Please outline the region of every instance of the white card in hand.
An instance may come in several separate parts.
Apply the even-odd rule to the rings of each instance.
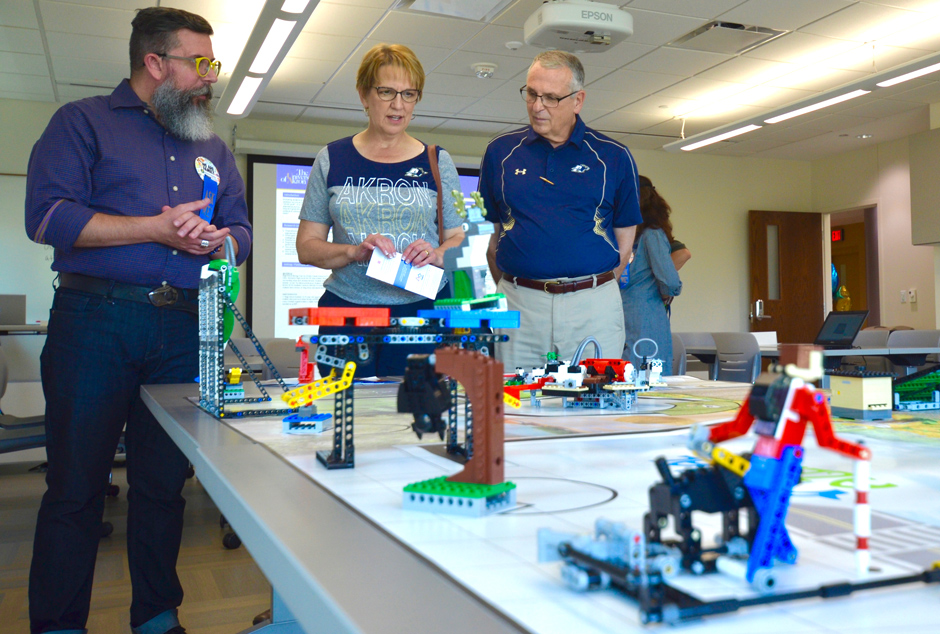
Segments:
[[[432,299],[436,298],[444,270],[432,265],[427,265],[417,268],[402,261],[402,253],[396,253],[390,258],[386,257],[379,249],[375,249],[372,253],[366,275],[371,277],[406,290]]]

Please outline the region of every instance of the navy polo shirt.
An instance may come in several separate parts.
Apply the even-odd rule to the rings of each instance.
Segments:
[[[637,171],[633,157],[625,146],[589,128],[578,118],[569,141],[557,148],[528,127],[499,136],[489,143],[481,165],[480,190],[491,220],[502,224],[497,253],[497,264],[500,270],[515,276],[532,279],[550,279],[562,277],[578,277],[611,271],[619,265],[620,257],[613,227],[629,227],[643,222],[639,207]]]

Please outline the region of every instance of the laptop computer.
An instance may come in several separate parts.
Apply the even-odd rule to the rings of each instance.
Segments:
[[[814,344],[827,349],[850,349],[857,335],[869,314],[868,310],[862,311],[834,311],[830,312],[816,337]]]
[[[26,321],[26,295],[0,295],[0,325],[25,325]]]

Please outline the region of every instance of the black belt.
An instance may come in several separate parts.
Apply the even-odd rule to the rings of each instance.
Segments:
[[[610,281],[614,279],[614,275],[613,270],[605,273],[594,275],[581,280],[571,281],[539,281],[520,278],[507,274],[503,274],[503,279],[510,283],[532,289],[546,292],[552,294],[560,294],[594,288]]]
[[[191,312],[198,312],[198,290],[176,288],[165,284],[161,287],[155,288],[140,286],[73,273],[59,273],[59,288],[64,288],[102,296],[112,299],[126,300],[150,304],[157,307],[163,307]]]

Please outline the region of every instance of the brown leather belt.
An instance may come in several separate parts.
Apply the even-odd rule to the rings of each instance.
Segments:
[[[584,279],[572,281],[539,281],[516,277],[505,273],[502,278],[508,282],[516,285],[553,294],[561,294],[594,288],[615,279],[613,271],[609,272],[593,275]]]

